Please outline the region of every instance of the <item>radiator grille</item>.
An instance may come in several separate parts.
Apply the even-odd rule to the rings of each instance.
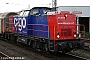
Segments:
[[[72,36],[72,30],[70,29],[61,29],[61,36]]]

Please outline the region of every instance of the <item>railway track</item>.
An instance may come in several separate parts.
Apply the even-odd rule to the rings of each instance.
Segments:
[[[0,56],[3,57],[9,57],[9,56],[2,52],[0,52]]]
[[[65,53],[65,54],[78,58],[85,60],[90,60],[90,59],[77,55],[70,53]]]
[[[90,39],[85,39],[84,41],[85,43],[84,50],[90,51]]]
[[[79,51],[87,51],[90,52],[90,40],[86,40],[85,43],[84,49],[82,50]],[[71,53],[64,53],[71,56],[72,56],[85,60],[90,60],[90,58],[83,57],[76,54],[74,54],[70,52]],[[84,52],[82,52],[82,53],[83,53]]]
[[[21,48],[26,49],[26,50],[31,51],[38,54],[42,56],[43,54],[43,56],[49,58],[44,60],[83,60],[81,59],[86,60],[86,59],[89,60],[89,59],[83,57],[70,53],[64,53],[66,54],[59,53],[55,55],[54,53],[50,53],[50,54],[46,52],[38,51],[29,47],[27,47],[23,45],[18,43],[16,44],[13,42],[9,41],[5,39],[6,40],[1,39],[6,42],[7,42],[11,44],[15,44],[13,45],[18,46]],[[39,58],[41,57],[39,56],[38,56]]]
[[[25,58],[17,57],[12,57],[8,55],[3,52],[0,51],[0,60],[23,60]]]
[[[86,50],[90,51],[90,43],[85,43],[84,51],[85,50]]]
[[[0,51],[0,60],[5,60],[5,59],[9,60],[13,60],[11,57],[4,53]]]

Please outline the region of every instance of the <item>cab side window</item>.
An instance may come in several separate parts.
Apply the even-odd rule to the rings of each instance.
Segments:
[[[30,13],[30,15],[35,15],[39,13],[38,10],[39,9],[32,9]]]

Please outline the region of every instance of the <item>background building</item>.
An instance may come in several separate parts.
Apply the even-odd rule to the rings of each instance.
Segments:
[[[59,11],[70,11],[72,13],[74,11],[81,11],[83,13],[81,14],[77,14],[77,15],[79,18],[79,22],[80,24],[84,24],[85,26],[85,31],[90,33],[90,6],[60,6],[56,9]]]

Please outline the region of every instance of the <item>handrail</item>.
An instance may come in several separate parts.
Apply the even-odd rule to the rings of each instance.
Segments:
[[[43,33],[43,37],[46,38],[47,34],[46,34],[46,31],[47,33],[50,33],[48,32],[48,29],[49,28],[48,25],[45,25],[45,24],[28,24],[27,26],[32,26],[29,29],[26,30],[31,30],[33,34],[34,37],[34,32],[38,32],[38,34],[37,33],[38,37],[40,37],[40,35],[41,33],[40,32],[42,32]],[[38,27],[36,29],[33,28]],[[48,36],[48,37],[50,37]],[[41,28],[40,28],[41,27]],[[49,35],[49,34],[48,34]]]

